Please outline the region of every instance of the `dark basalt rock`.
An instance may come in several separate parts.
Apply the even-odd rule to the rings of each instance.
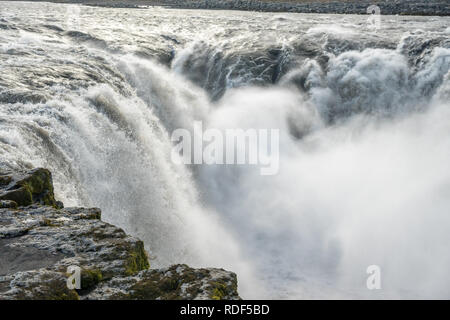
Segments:
[[[75,299],[238,299],[236,274],[220,269],[193,269],[183,265],[176,265],[166,269],[151,269],[143,242],[126,234],[122,229],[102,221],[100,208],[63,208],[54,198],[51,174],[47,169],[37,169],[27,172],[4,172],[0,175],[0,299],[56,299],[60,300]],[[78,266],[81,271],[81,289],[69,289],[67,283],[69,266]]]
[[[17,208],[17,206],[18,206],[16,202],[11,200],[0,200],[0,208]]]
[[[55,202],[51,173],[47,169],[39,168],[31,171],[0,175],[0,200],[6,200],[15,202],[19,206],[27,206],[36,203],[49,206],[58,207],[56,200]]]

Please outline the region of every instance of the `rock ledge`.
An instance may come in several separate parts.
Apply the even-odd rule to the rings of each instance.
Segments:
[[[36,169],[28,172],[0,173],[0,300],[7,299],[240,299],[237,290],[237,279],[235,274],[221,269],[194,269],[184,265],[176,265],[163,269],[151,269],[143,242],[126,234],[122,229],[102,221],[100,208],[63,208],[62,203],[56,201],[53,194],[53,186],[50,172],[45,169]],[[69,266],[78,266],[81,270],[81,289],[69,289],[67,283]]]

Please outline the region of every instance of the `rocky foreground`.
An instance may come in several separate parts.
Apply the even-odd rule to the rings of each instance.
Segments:
[[[63,208],[63,203],[55,201],[51,173],[45,169],[36,169],[28,172],[0,172],[0,300],[5,299],[239,299],[236,274],[220,269],[194,269],[184,265],[176,265],[162,269],[151,269],[143,242],[126,234],[122,229],[101,220],[101,211],[96,208]],[[81,289],[69,289],[67,283],[69,266],[77,266],[81,268]]]

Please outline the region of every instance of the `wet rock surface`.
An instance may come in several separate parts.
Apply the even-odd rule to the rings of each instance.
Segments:
[[[54,199],[50,171],[43,169],[37,169],[26,173],[2,173],[2,197],[0,209],[0,300],[5,299],[238,299],[236,274],[220,269],[192,269],[185,265],[177,265],[164,269],[151,269],[143,242],[126,234],[122,229],[102,221],[100,208],[61,208]],[[81,289],[71,289],[67,288],[68,269],[71,265],[81,268]],[[31,205],[23,206],[21,200],[8,191],[13,186],[21,188],[26,184],[31,187]],[[42,201],[42,194],[53,201]],[[35,181],[42,181],[41,186]]]
[[[222,269],[195,269],[191,268],[186,265],[175,265],[168,268],[160,269],[151,269],[145,270],[132,277],[117,277],[110,281],[99,285],[91,292],[87,295],[91,299],[109,299],[120,300],[139,299],[137,300],[147,299],[151,300],[156,299],[171,300],[176,299],[223,300],[221,299],[233,300],[240,299],[237,292],[237,284],[236,275]]]
[[[9,172],[0,173],[0,208],[12,208],[18,206],[26,206],[35,203],[56,207],[60,207],[61,203],[56,203],[54,196],[52,180],[52,174],[46,169],[41,168],[26,172],[21,172],[7,173]]]

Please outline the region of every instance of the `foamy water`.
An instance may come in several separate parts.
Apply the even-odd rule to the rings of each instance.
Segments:
[[[162,9],[112,9],[41,3],[0,2],[0,169],[46,166],[53,172],[57,197],[67,205],[102,207],[104,219],[143,239],[150,254],[153,268],[178,263],[226,268],[238,274],[240,295],[245,298],[449,298],[450,240],[450,41],[448,35],[449,17],[384,17],[378,33],[368,29],[366,16],[317,15]],[[193,122],[201,120],[207,128],[280,129],[280,171],[275,176],[260,176],[259,168],[250,166],[180,166],[172,163],[170,133],[177,128],[192,129]],[[366,267],[378,264],[382,273],[382,290],[369,291],[366,287]]]

